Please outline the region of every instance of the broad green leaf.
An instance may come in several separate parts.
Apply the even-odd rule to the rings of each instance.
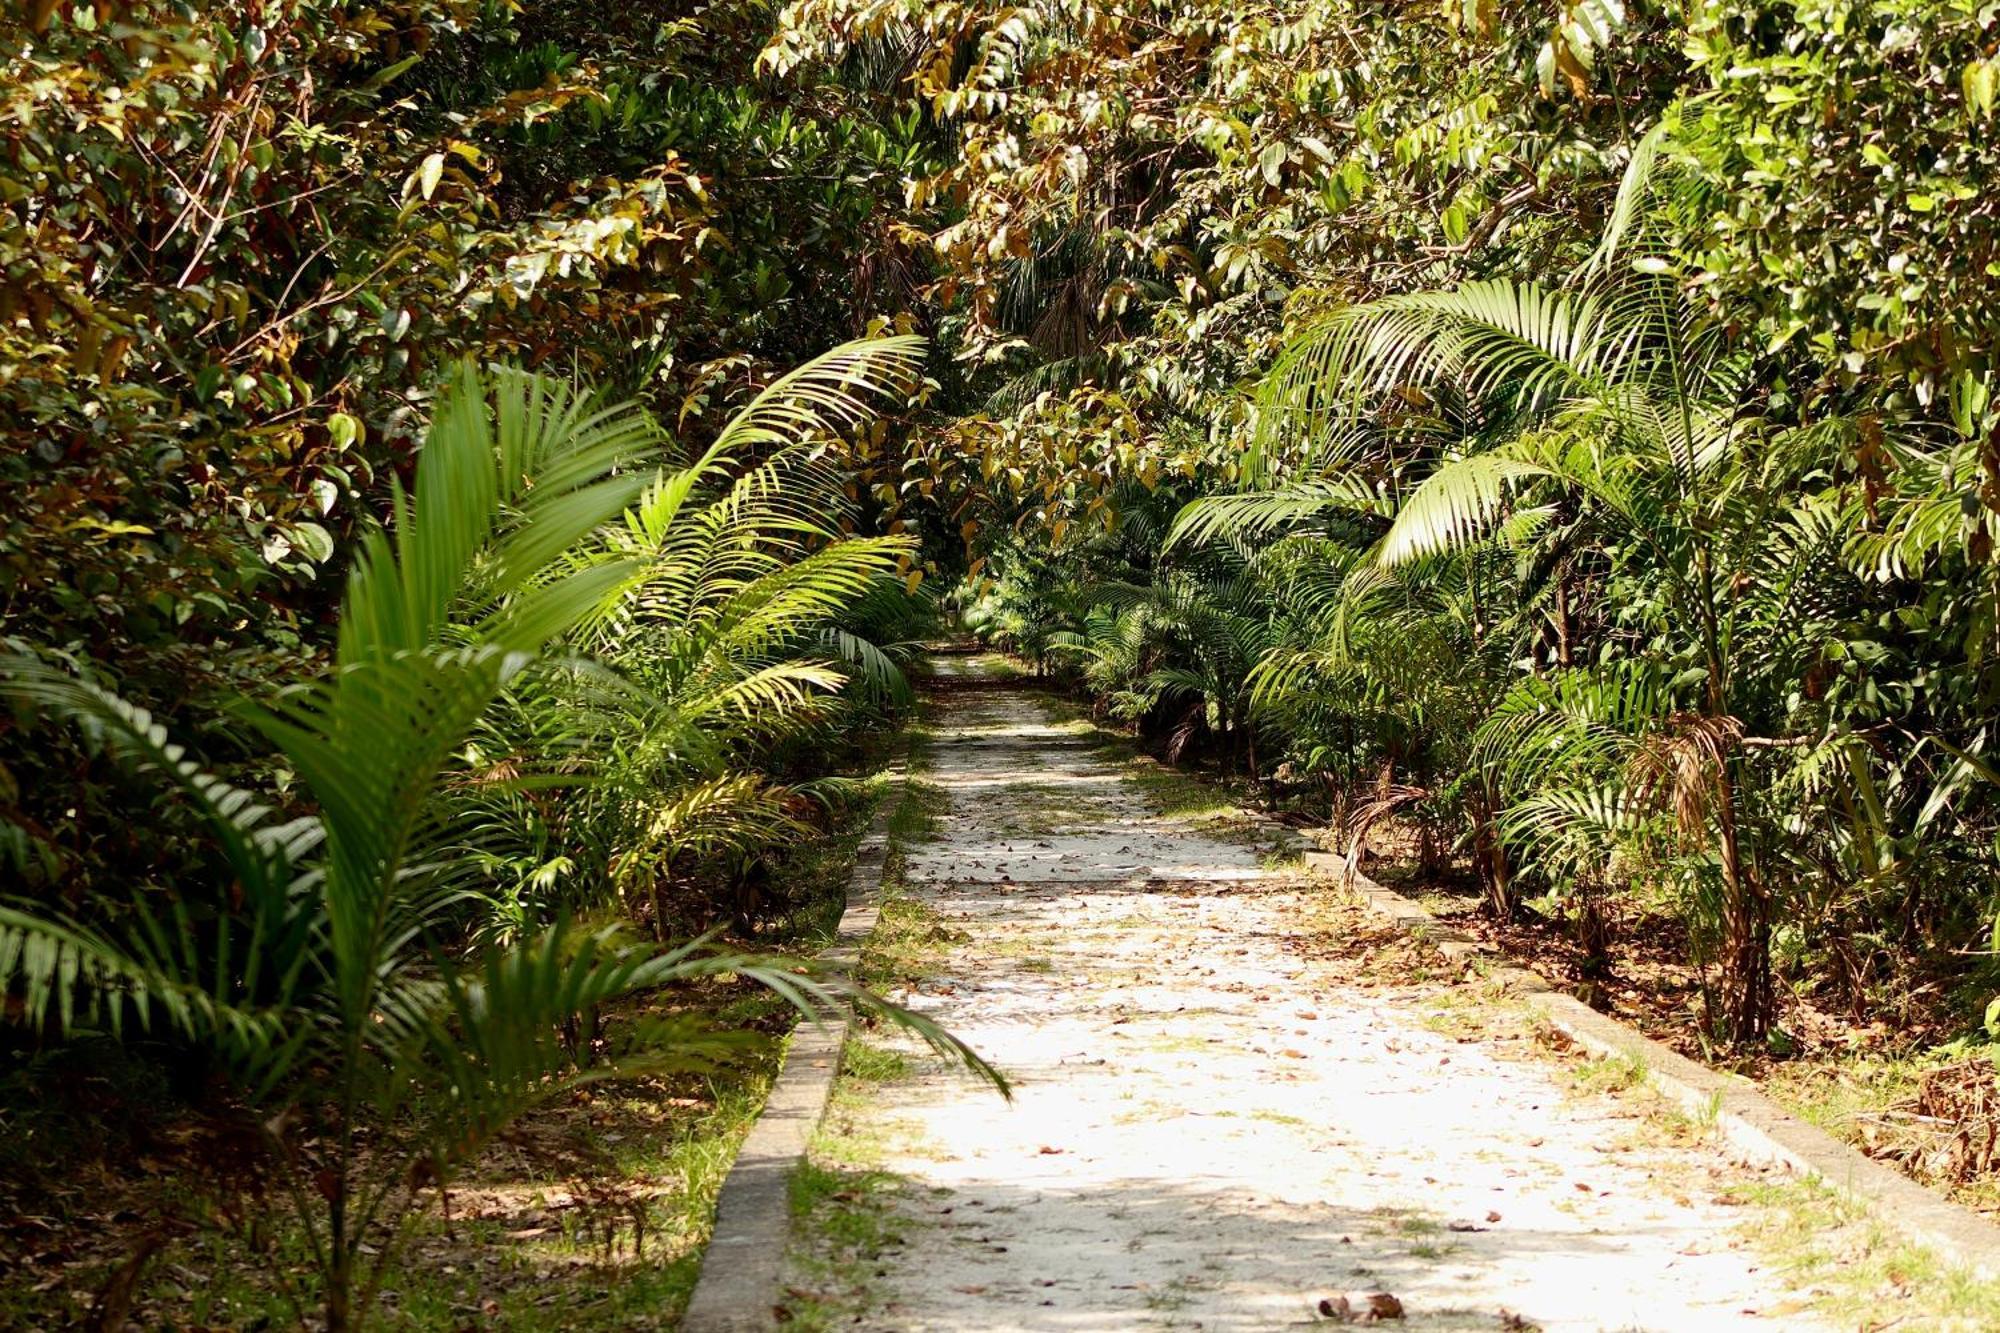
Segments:
[[[323,563],[331,558],[334,552],[334,541],[330,533],[320,524],[312,522],[299,522],[291,525],[288,532],[292,546],[314,563]]]

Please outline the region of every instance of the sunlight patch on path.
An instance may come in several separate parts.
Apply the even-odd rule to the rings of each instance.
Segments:
[[[1745,1171],[1705,1149],[1660,1146],[1634,1111],[1612,1100],[1568,1096],[1556,1066],[1427,1027],[1421,1001],[1442,986],[1370,990],[1335,983],[1300,945],[1306,888],[1260,866],[1258,851],[1154,817],[1126,770],[1065,733],[1030,692],[984,689],[945,694],[934,711],[933,781],[952,801],[932,840],[909,850],[907,883],[943,924],[963,935],[937,976],[897,997],[938,1018],[1017,1080],[1013,1105],[914,1054],[909,1077],[868,1085],[834,1130],[873,1135],[882,1168],[905,1182],[890,1204],[901,1243],[869,1256],[858,1325],[873,1330],[1260,1330],[1313,1325],[1320,1297],[1373,1289],[1396,1293],[1413,1329],[1497,1329],[1511,1312],[1546,1330],[1642,1329],[1654,1333],[1821,1327],[1788,1307],[1782,1283],[1732,1238],[1741,1213],[1715,1196]]]

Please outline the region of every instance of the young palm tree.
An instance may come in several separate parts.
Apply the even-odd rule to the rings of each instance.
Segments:
[[[673,869],[691,859],[740,859],[803,829],[791,813],[801,793],[756,771],[777,745],[821,723],[852,693],[894,695],[908,690],[891,656],[841,625],[848,613],[870,599],[901,594],[899,570],[916,550],[912,537],[844,537],[838,523],[848,509],[836,475],[814,455],[835,432],[860,420],[869,384],[909,382],[921,367],[922,342],[898,337],[838,348],[776,381],[729,421],[712,445],[684,465],[658,469],[619,522],[607,525],[568,557],[574,568],[615,567],[625,571],[567,640],[579,657],[551,661],[510,694],[482,740],[482,760],[517,777],[592,778],[591,789],[554,804],[532,783],[474,785],[463,795],[486,810],[474,846],[480,856],[514,868],[498,899],[510,921],[561,906],[591,908],[591,893],[616,889],[645,911],[663,938],[680,918],[667,901]]]
[[[1587,973],[1600,974],[1609,968],[1609,929],[1604,900],[1611,887],[1631,879],[1630,865],[1646,856],[1660,821],[1636,796],[1645,738],[1668,709],[1668,683],[1659,665],[1641,660],[1590,668],[1564,668],[1519,680],[1490,710],[1473,736],[1468,763],[1492,781],[1504,833],[1526,869],[1535,871],[1574,912]]]
[[[1776,432],[1753,415],[1748,359],[1729,343],[1724,326],[1655,264],[1642,263],[1631,276],[1570,291],[1499,280],[1389,299],[1340,313],[1296,342],[1271,380],[1266,406],[1279,417],[1289,405],[1313,414],[1362,409],[1373,396],[1446,387],[1465,394],[1478,430],[1405,496],[1375,553],[1381,566],[1395,568],[1486,543],[1507,524],[1581,505],[1621,588],[1620,636],[1633,651],[1657,655],[1690,696],[1663,695],[1631,774],[1633,793],[1680,809],[1686,831],[1709,839],[1720,880],[1722,1027],[1739,1040],[1762,1037],[1775,1005],[1769,960],[1772,896],[1742,838],[1745,715],[1755,710],[1742,649],[1772,603],[1785,597],[1805,552],[1782,538],[1793,500],[1768,472],[1768,459],[1799,457],[1802,432]]]
[[[1496,830],[1497,795],[1485,768],[1471,763],[1466,740],[1503,688],[1514,647],[1512,636],[1483,625],[1475,558],[1438,558],[1398,570],[1384,570],[1350,547],[1335,547],[1322,572],[1336,581],[1315,598],[1299,598],[1277,644],[1257,666],[1251,678],[1257,710],[1272,717],[1299,717],[1318,705],[1332,708],[1349,736],[1358,729],[1382,764],[1356,800],[1347,800],[1340,827],[1351,857],[1358,859],[1370,828],[1385,817],[1417,807],[1448,818],[1462,813],[1470,830],[1474,866],[1487,895],[1488,910],[1504,919],[1516,906],[1509,866]]]
[[[177,785],[205,821],[227,870],[209,901],[183,888],[165,909],[134,902],[126,926],[104,927],[19,908],[0,908],[0,977],[22,995],[27,1022],[167,1030],[218,1054],[228,1063],[317,1266],[325,1327],[343,1331],[365,1322],[387,1265],[422,1199],[524,1109],[573,1085],[699,1057],[706,1039],[689,1028],[634,1033],[608,1060],[579,1069],[561,1038],[565,1021],[625,994],[681,979],[730,972],[752,977],[812,1014],[836,999],[872,1000],[778,962],[627,943],[617,933],[550,926],[480,950],[462,965],[448,960],[435,925],[462,885],[463,868],[433,855],[452,842],[433,797],[474,724],[552,641],[588,621],[642,573],[636,559],[565,558],[645,491],[657,429],[634,407],[606,407],[543,377],[502,371],[488,377],[464,365],[441,395],[411,495],[395,491],[392,527],[363,539],[343,599],[333,673],[240,713],[297,774],[317,813],[292,817],[204,772],[144,713],[98,687],[23,658],[0,667],[7,692],[78,721],[133,764]],[[985,1067],[937,1029],[899,1012],[935,1043]],[[854,383],[866,383],[892,357],[856,364]]]
[[[1268,617],[1244,583],[1213,566],[1205,570],[1180,569],[1156,574],[1151,584],[1105,583],[1091,588],[1082,631],[1052,635],[1050,649],[1085,659],[1087,677],[1111,694],[1113,710],[1126,717],[1139,718],[1159,707],[1178,708],[1181,715],[1169,741],[1169,757],[1174,759],[1195,735],[1204,731],[1214,736],[1225,768],[1233,764],[1240,749],[1253,779],[1259,775],[1259,758],[1249,710],[1248,677],[1269,644]]]

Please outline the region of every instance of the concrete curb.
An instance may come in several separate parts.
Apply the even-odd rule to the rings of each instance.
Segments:
[[[1649,1084],[1699,1122],[1712,1123],[1733,1150],[1749,1162],[1784,1168],[1806,1178],[1820,1180],[1866,1208],[1878,1220],[1937,1253],[1949,1263],[1983,1277],[2000,1279],[2000,1227],[1970,1210],[1947,1201],[1894,1168],[1870,1158],[1770,1101],[1749,1080],[1707,1068],[1615,1019],[1599,1013],[1529,969],[1502,962],[1486,946],[1434,917],[1423,906],[1357,873],[1350,874],[1345,856],[1305,847],[1300,833],[1263,813],[1238,806],[1239,813],[1273,830],[1291,850],[1303,849],[1307,871],[1351,889],[1371,909],[1460,963],[1478,962],[1485,976],[1525,997],[1551,1025],[1592,1056],[1628,1059],[1643,1071]],[[1131,757],[1142,766],[1179,771],[1135,746]]]
[[[777,1328],[784,1259],[791,1235],[790,1181],[825,1113],[849,1031],[849,1016],[843,1012],[794,1030],[781,1069],[718,1194],[715,1223],[690,1300],[679,1326],[683,1333],[764,1333]],[[848,974],[858,965],[861,944],[875,927],[888,847],[888,824],[905,774],[896,768],[890,797],[884,799],[857,850],[835,942],[820,954],[820,962]]]
[[[1436,919],[1419,904],[1358,874],[1349,877],[1344,856],[1313,850],[1305,858],[1308,869],[1352,889],[1367,906],[1456,961],[1481,960],[1487,976],[1529,999],[1550,1024],[1591,1055],[1628,1059],[1644,1072],[1650,1085],[1699,1121],[1713,1123],[1732,1148],[1750,1162],[1781,1167],[1823,1182],[1861,1204],[1876,1218],[1930,1249],[1950,1263],[1989,1278],[2000,1277],[2000,1228],[1969,1210],[1949,1202],[1890,1167],[1872,1159],[1779,1107],[1747,1080],[1704,1067],[1621,1022],[1592,1009],[1531,970],[1507,964],[1493,965],[1495,955],[1479,942]]]

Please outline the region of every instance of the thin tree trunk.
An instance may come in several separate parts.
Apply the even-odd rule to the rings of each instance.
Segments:
[[[1579,885],[1574,927],[1577,942],[1582,953],[1579,970],[1582,981],[1579,998],[1594,1008],[1605,1008],[1603,982],[1611,973],[1611,925],[1602,888],[1593,882]]]
[[[352,1262],[350,1252],[343,1246],[334,1253],[332,1267],[328,1274],[328,1286],[325,1305],[325,1333],[346,1333],[354,1326],[350,1306],[352,1279]]]
[[[1571,656],[1568,571],[1566,564],[1558,575],[1555,600],[1557,643],[1556,661],[1559,667],[1568,668],[1571,664]]]
[[[1473,809],[1475,866],[1486,894],[1488,910],[1496,920],[1505,921],[1513,917],[1517,907],[1506,851],[1500,838],[1490,803],[1483,794],[1475,799]]]
[[[1761,1040],[1769,1031],[1775,1005],[1769,954],[1771,926],[1769,901],[1744,862],[1734,812],[1737,785],[1733,752],[1721,755],[1716,776],[1717,842],[1723,881],[1723,957],[1721,961],[1722,1022],[1729,1040],[1740,1044]],[[1729,716],[1727,664],[1722,654],[1714,572],[1706,547],[1696,555],[1701,598],[1698,605],[1708,674],[1707,697],[1710,715],[1719,721]]]
[[[1726,761],[1718,775],[1718,844],[1723,880],[1723,956],[1721,960],[1722,1017],[1728,1039],[1740,1043],[1761,1041],[1770,1030],[1775,1004],[1769,949],[1771,928],[1769,900],[1743,861],[1733,809],[1735,784]]]
[[[1441,844],[1429,819],[1421,817],[1418,822],[1419,834],[1419,865],[1426,877],[1440,875],[1446,867],[1445,858]]]

